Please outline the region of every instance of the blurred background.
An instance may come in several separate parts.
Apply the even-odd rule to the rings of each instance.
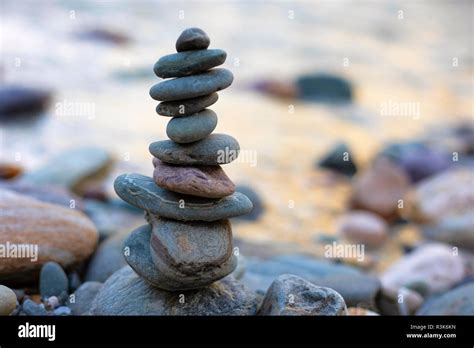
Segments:
[[[110,202],[117,200],[112,188],[113,179],[120,173],[135,172],[152,176],[152,167],[148,143],[166,138],[166,118],[155,114],[156,103],[148,94],[149,88],[160,80],[153,74],[152,66],[159,57],[175,52],[175,40],[186,27],[200,27],[211,37],[211,47],[227,51],[226,67],[235,75],[233,86],[220,93],[218,102],[211,107],[220,117],[216,132],[231,134],[254,159],[238,161],[223,167],[229,176],[254,202],[254,212],[245,220],[235,220],[234,234],[243,254],[263,256],[267,253],[294,252],[323,256],[325,245],[340,238],[341,218],[352,208],[362,209],[383,217],[391,236],[380,248],[368,255],[363,265],[353,260],[341,260],[380,273],[425,238],[421,223],[393,210],[379,212],[376,207],[384,204],[383,190],[405,193],[417,189],[417,182],[458,166],[468,167],[472,175],[473,127],[473,1],[274,1],[262,2],[240,1],[17,1],[1,0],[1,58],[0,74],[2,82],[0,163],[4,183],[24,180],[44,184],[64,183],[87,202],[85,209],[99,227],[103,238],[142,223],[142,215],[133,221],[110,213]],[[380,156],[392,159],[383,169],[374,170],[374,164]],[[472,219],[467,234],[473,240]],[[374,196],[377,204],[365,204]],[[455,187],[457,179],[449,179]]]

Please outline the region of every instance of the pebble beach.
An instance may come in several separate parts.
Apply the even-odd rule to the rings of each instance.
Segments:
[[[125,1],[99,3],[86,1],[49,2],[40,7],[31,0],[23,2],[4,1],[2,17],[4,24],[1,75],[5,86],[14,85],[36,90],[10,93],[27,95],[41,109],[32,117],[15,117],[13,98],[5,99],[0,127],[1,242],[15,242],[14,236],[23,231],[18,241],[49,245],[36,264],[6,258],[0,266],[0,315],[41,315],[102,314],[109,306],[103,288],[112,291],[133,281],[136,298],[149,286],[128,267],[121,248],[130,232],[144,225],[143,206],[120,200],[113,182],[124,173],[138,173],[150,178],[126,177],[129,181],[157,183],[169,190],[214,199],[235,198],[238,212],[224,216],[217,210],[196,220],[231,219],[234,246],[240,251],[233,274],[192,297],[199,306],[176,310],[163,305],[152,314],[216,314],[205,300],[220,293],[223,313],[233,312],[225,293],[235,293],[242,305],[237,314],[396,315],[459,314],[474,315],[473,280],[474,273],[473,184],[474,144],[472,72],[473,66],[471,2],[461,0],[456,7],[440,1],[394,2],[303,1],[259,3],[228,1],[221,3],[193,2],[178,3],[142,1],[136,7]],[[224,173],[206,173],[218,183],[200,190],[167,180],[168,165],[215,165],[202,149],[225,144],[234,150],[238,141],[240,156],[224,162]],[[211,38],[209,49],[193,54],[176,51],[179,34],[188,27],[201,27]],[[295,289],[316,293],[331,305],[317,309],[305,300],[301,307],[275,308],[274,303]],[[209,75],[217,87],[191,95],[184,80],[199,74]],[[198,98],[193,124],[176,115],[174,100]],[[113,300],[127,305],[126,313],[147,314],[133,296]],[[159,216],[186,221],[195,217],[178,215],[160,207]],[[160,293],[144,299],[150,303],[175,301]],[[174,62],[180,59],[194,62],[189,71]],[[337,250],[343,244],[364,246],[360,249]],[[406,300],[402,306],[395,303],[401,290]],[[169,77],[178,77],[182,83],[167,83]],[[189,149],[174,157],[182,144]],[[71,304],[70,295],[85,299]],[[460,308],[453,305],[461,301],[468,304]],[[247,209],[247,196],[254,210]],[[39,220],[45,233],[38,232]]]

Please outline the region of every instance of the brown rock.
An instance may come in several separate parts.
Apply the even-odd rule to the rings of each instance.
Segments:
[[[74,209],[66,208],[58,205],[42,202],[27,196],[22,195],[0,188],[0,240],[1,252],[7,253],[0,263],[0,283],[26,283],[35,281],[43,264],[49,261],[56,261],[64,268],[70,267],[84,260],[91,255],[96,246],[98,238],[97,230],[90,220],[82,213]],[[25,244],[37,246],[37,260],[35,260],[35,249],[29,249],[29,253],[23,253],[23,257],[12,257],[12,249],[20,244]]]
[[[21,167],[11,163],[0,163],[0,179],[7,179],[5,180],[11,179],[17,176],[23,172],[21,171],[23,171]]]
[[[387,240],[388,234],[388,225],[382,218],[370,212],[362,211],[353,211],[343,216],[338,222],[337,230],[340,235],[352,241],[365,244],[370,247],[377,247],[382,245]]]
[[[392,220],[399,215],[399,200],[403,199],[406,192],[409,186],[409,180],[404,171],[395,164],[384,158],[380,158],[374,163],[372,167],[356,178],[354,185],[350,204],[353,208],[358,209],[367,210],[377,214],[388,220]]]
[[[191,167],[179,166],[165,163],[155,158],[153,161],[155,168],[153,175],[154,180],[157,185],[168,190],[180,193],[202,197],[211,198],[220,198],[231,195],[235,192],[235,186],[225,173],[220,166],[203,166]]]

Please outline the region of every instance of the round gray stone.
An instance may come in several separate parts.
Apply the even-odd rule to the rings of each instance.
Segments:
[[[221,199],[213,199],[197,197],[179,194],[163,189],[156,185],[153,179],[139,174],[123,174],[116,178],[114,184],[114,188],[117,194],[125,201],[152,214],[181,221],[214,221],[228,218],[248,213],[252,208],[252,203],[246,196],[237,192]]]
[[[417,313],[417,315],[441,315],[445,316],[454,315],[474,315],[474,282],[471,282],[455,288],[432,300],[428,300]]]
[[[52,296],[59,297],[65,293],[67,294],[69,287],[67,275],[59,264],[55,262],[48,262],[43,265],[40,274],[40,280],[39,284],[40,292],[42,298],[48,298]]]
[[[182,117],[172,118],[168,123],[166,131],[169,138],[176,143],[189,143],[204,139],[209,135],[210,135],[217,125],[217,116],[213,110],[206,109],[198,113],[187,117]]]
[[[344,300],[341,295],[332,289],[323,287],[317,286],[297,276],[289,274],[285,274],[278,277],[272,284],[268,290],[259,311],[259,315],[315,315],[319,316],[324,315],[328,316],[341,315],[347,315],[347,309]]]
[[[201,111],[217,102],[218,98],[218,93],[214,93],[199,97],[181,100],[165,102],[160,102],[156,108],[156,112],[161,116],[176,117],[182,117],[194,114]]]
[[[232,254],[231,241],[221,237],[212,242],[212,245],[220,244],[224,251],[211,250],[208,246],[207,250],[215,255],[204,255],[204,251],[198,251],[195,246],[185,245],[186,242],[195,243],[199,236],[194,235],[190,237],[194,240],[190,242],[189,236],[185,241],[181,232],[180,239],[171,240],[179,233],[176,227],[172,236],[165,236],[162,229],[155,225],[153,236],[151,225],[144,225],[133,231],[124,243],[126,261],[138,274],[155,287],[165,290],[174,291],[195,289],[203,287],[230,274],[237,267],[237,258]],[[202,233],[205,227],[199,227],[196,222],[196,227]],[[186,246],[192,247],[194,251],[186,251]],[[185,232],[192,233],[191,229]],[[191,260],[197,263],[193,265]],[[206,262],[209,268],[206,270]],[[158,242],[159,238],[163,243]],[[179,252],[184,253],[179,256]]]
[[[150,96],[154,99],[160,101],[172,101],[197,97],[210,94],[229,87],[233,81],[233,75],[229,70],[221,68],[216,68],[204,73],[183,77],[163,81],[153,86],[150,90]]]
[[[70,308],[73,315],[84,315],[89,312],[92,303],[94,299],[102,287],[103,285],[102,283],[93,281],[83,283],[74,293],[74,297],[69,297],[66,305]]]
[[[210,38],[202,29],[198,28],[189,28],[184,30],[178,38],[176,44],[176,49],[178,52],[190,50],[196,50],[207,49],[210,44]]]
[[[127,266],[118,271],[108,279],[94,300],[91,311],[91,315],[199,315],[203,316],[218,315],[255,315],[257,307],[257,299],[254,293],[249,291],[232,277],[227,277],[204,288],[196,290],[173,292],[166,291],[155,288],[137,275],[131,268]]]
[[[157,76],[162,78],[181,77],[204,72],[212,68],[220,65],[224,63],[227,55],[226,52],[220,49],[212,49],[210,50],[199,50],[182,52],[164,56],[157,61],[154,66],[154,71]]]
[[[230,163],[238,157],[240,150],[240,146],[236,139],[228,135],[222,134],[213,134],[200,141],[188,144],[178,144],[170,140],[159,141],[151,143],[149,147],[150,153],[165,163],[184,165],[218,165]]]

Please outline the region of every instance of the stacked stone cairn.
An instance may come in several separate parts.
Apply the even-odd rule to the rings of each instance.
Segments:
[[[125,259],[133,270],[155,288],[176,292],[204,288],[233,272],[237,265],[237,256],[233,249],[230,218],[248,213],[252,210],[252,203],[246,196],[235,191],[235,186],[220,166],[236,159],[240,149],[239,144],[233,137],[223,134],[212,134],[217,124],[217,116],[215,112],[207,108],[218,100],[217,92],[230,86],[233,81],[233,74],[228,70],[215,67],[225,63],[226,52],[219,49],[208,49],[211,40],[201,29],[191,28],[184,31],[178,39],[176,45],[177,53],[161,57],[153,68],[157,76],[165,79],[151,88],[150,94],[153,99],[160,101],[156,110],[160,116],[171,117],[166,130],[170,140],[156,141],[148,148],[153,156],[153,178],[137,174],[126,174],[118,176],[114,184],[117,194],[125,201],[144,210],[148,223],[132,232],[125,242]]]

